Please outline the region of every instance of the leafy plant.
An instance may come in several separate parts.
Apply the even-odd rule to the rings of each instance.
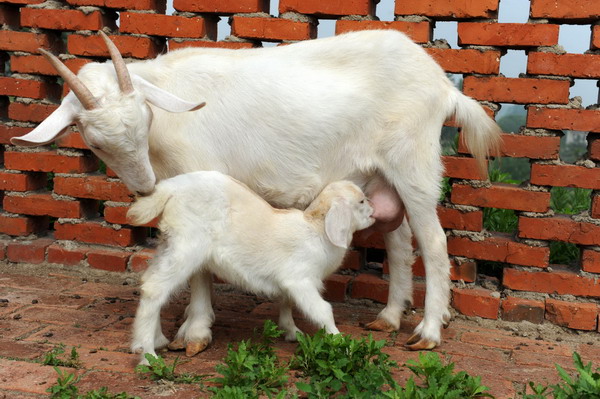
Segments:
[[[559,364],[554,364],[562,380],[559,384],[544,387],[544,386],[530,382],[529,384],[534,394],[523,394],[523,399],[544,399],[550,397],[557,399],[600,399],[600,367],[593,371],[591,361],[586,365],[583,364],[581,357],[576,351],[572,354],[576,372],[575,376],[570,376]]]
[[[508,209],[490,208],[485,208],[483,211],[483,225],[487,230],[499,232],[510,233],[516,230],[518,225],[518,218],[513,210]],[[519,184],[520,181],[513,179],[509,173],[503,172],[497,168],[492,168],[489,172],[489,178],[491,182],[514,184]]]
[[[550,190],[551,194],[550,206],[556,213],[563,214],[577,214],[590,209],[591,201],[591,191],[593,190],[580,188],[558,187],[554,187]]]
[[[167,365],[165,361],[162,357],[146,353],[144,356],[149,363],[149,365],[138,365],[135,370],[139,373],[149,374],[149,378],[154,381],[163,380],[171,381],[175,383],[189,384],[198,383],[205,379],[206,376],[187,373],[180,374],[175,372],[175,368],[179,363],[179,358],[174,359],[171,365]]]
[[[76,368],[80,366],[80,362],[79,355],[75,347],[72,347],[68,357],[63,356],[65,353],[65,344],[59,344],[58,346],[52,349],[46,353],[44,358],[42,361],[43,365],[58,366]]]
[[[215,370],[222,376],[212,379],[222,387],[209,388],[217,397],[226,398],[258,398],[260,394],[264,394],[271,398],[275,393],[278,398],[283,398],[287,393],[284,388],[288,378],[286,374],[289,370],[288,365],[282,365],[272,347],[275,338],[280,337],[283,333],[273,321],[267,320],[264,325],[261,342],[255,342],[251,340],[242,341],[235,347],[230,344],[223,364],[217,365]]]
[[[109,393],[107,387],[102,387],[97,390],[88,391],[88,392],[80,396],[76,383],[80,381],[78,376],[77,379],[73,373],[64,372],[55,366],[54,369],[58,375],[57,382],[45,391],[50,393],[50,399],[141,399],[138,397],[129,395],[125,392],[114,394]]]
[[[313,336],[302,334],[297,334],[298,346],[290,366],[299,370],[308,381],[296,383],[297,388],[308,394],[308,398],[368,398],[379,395],[385,385],[395,389],[397,383],[392,379],[391,369],[398,367],[394,361],[390,360],[388,355],[381,351],[385,345],[385,341],[375,341],[370,334],[367,338],[355,339],[347,335],[339,334],[327,334],[324,330],[320,330]]]
[[[392,399],[459,399],[493,397],[492,395],[486,392],[489,388],[481,384],[481,377],[472,377],[463,371],[459,372],[454,371],[455,364],[451,363],[443,365],[437,353],[431,352],[422,353],[419,356],[418,362],[410,360],[405,364],[415,375],[419,380],[418,384],[411,376],[404,387],[398,387],[392,391],[384,393],[384,397]]]

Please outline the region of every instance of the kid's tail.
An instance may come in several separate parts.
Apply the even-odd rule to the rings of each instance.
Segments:
[[[138,198],[134,204],[130,208],[127,213],[127,219],[134,225],[143,225],[148,223],[160,215],[161,215],[167,202],[171,196],[171,192],[163,186],[159,184],[151,195]]]

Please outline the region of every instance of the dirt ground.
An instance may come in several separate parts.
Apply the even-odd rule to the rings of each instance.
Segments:
[[[81,358],[81,367],[67,370],[79,376],[78,386],[81,392],[106,386],[113,392],[125,391],[143,398],[193,398],[210,396],[197,386],[160,384],[144,379],[133,371],[139,356],[129,353],[130,328],[139,298],[139,274],[113,273],[84,268],[72,268],[46,264],[38,265],[12,264],[0,261],[0,398],[30,398],[47,397],[45,390],[56,382],[56,373],[51,367],[39,364],[45,353],[60,344],[77,347]],[[585,361],[592,361],[600,367],[600,334],[580,332],[561,328],[548,323],[537,325],[526,322],[512,323],[455,315],[450,327],[443,331],[443,343],[436,351],[446,359],[456,363],[456,368],[482,377],[482,382],[499,398],[517,398],[527,382],[554,383],[559,380],[554,363],[572,371],[571,352],[578,351]],[[216,321],[213,327],[213,341],[207,350],[190,359],[177,352],[162,353],[170,361],[181,355],[183,362],[177,370],[199,374],[214,374],[214,366],[223,359],[228,344],[252,337],[252,331],[260,328],[266,319],[277,320],[277,306],[268,300],[243,293],[227,285],[217,283],[215,298]],[[368,333],[362,326],[373,320],[383,305],[364,300],[333,304],[337,324],[341,331],[357,337]],[[416,311],[405,316],[400,332],[392,334],[373,332],[374,338],[388,340],[385,351],[402,366],[408,359],[417,359],[418,353],[407,351],[402,345],[422,317],[422,312]],[[172,337],[181,323],[188,295],[184,293],[171,301],[162,313],[163,328],[167,337]],[[281,341],[275,345],[282,358],[292,356],[296,344]],[[405,381],[411,374],[404,366],[394,374],[399,383]],[[315,328],[296,315],[298,326],[306,332],[314,332]]]

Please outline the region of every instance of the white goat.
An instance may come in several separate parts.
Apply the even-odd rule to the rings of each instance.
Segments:
[[[367,328],[389,331],[399,328],[402,312],[412,301],[412,262],[411,229],[415,235],[425,264],[427,293],[424,318],[406,344],[412,349],[430,349],[440,343],[441,325],[449,321],[449,266],[445,235],[435,212],[442,173],[440,134],[444,120],[454,115],[470,151],[485,165],[485,155],[499,143],[499,128],[478,103],[458,91],[431,57],[401,32],[372,30],[271,48],[240,50],[208,49],[182,49],[151,60],[124,64],[119,52],[103,33],[114,63],[89,63],[75,77],[54,57],[47,55],[75,93],[67,95],[58,109],[27,136],[12,139],[13,144],[36,145],[52,142],[69,124],[76,122],[86,144],[117,173],[132,192],[150,193],[158,180],[197,170],[218,170],[240,180],[275,207],[304,209],[328,182],[351,179],[372,198],[377,224],[390,221],[385,239],[390,265],[390,287],[387,305]],[[210,279],[200,276],[191,280],[193,296],[188,310],[188,321],[177,335],[185,337],[185,345],[194,346],[201,337],[188,326],[211,324],[205,316],[210,305]],[[209,104],[202,110],[175,115],[169,112],[197,109],[200,98]],[[396,229],[403,217],[400,196],[409,218]]]
[[[202,171],[177,176],[158,183],[152,195],[138,199],[128,211],[128,217],[136,224],[145,224],[162,214],[159,224],[163,239],[149,268],[143,276],[142,293],[134,325],[132,351],[155,354],[154,349],[169,343],[162,333],[160,325],[160,310],[172,293],[183,287],[194,274],[211,274],[251,292],[277,298],[281,301],[279,325],[286,333],[286,339],[293,341],[298,330],[292,317],[291,304],[296,305],[310,320],[330,333],[338,333],[331,307],[320,295],[323,285],[322,280],[336,270],[341,263],[355,231],[367,228],[373,224],[372,209],[361,189],[349,180],[328,184],[305,211],[275,209],[240,182],[218,172]],[[206,347],[209,343],[210,325],[195,325],[193,329],[200,343]],[[183,341],[186,337],[178,336],[174,341]],[[208,316],[213,321],[212,309]]]

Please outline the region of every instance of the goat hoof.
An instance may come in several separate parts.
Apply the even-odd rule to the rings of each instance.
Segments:
[[[451,316],[449,315],[445,315],[443,318],[443,323],[442,325],[444,329],[448,328],[450,324]]]
[[[392,332],[396,330],[396,328],[390,324],[390,323],[383,319],[379,318],[378,317],[375,321],[368,323],[365,327],[366,329],[385,332]]]
[[[405,342],[405,347],[409,349],[414,351],[425,350],[429,350],[434,349],[437,345],[437,343],[425,338],[421,338],[419,334],[414,334]]]
[[[200,340],[202,341],[192,342],[188,342],[186,348],[186,356],[188,357],[192,357],[199,353],[203,351],[207,348],[209,344],[209,340]]]
[[[183,340],[184,339],[177,338],[179,339],[176,339],[167,345],[167,348],[170,350],[175,351],[182,350],[186,348],[186,346]]]

